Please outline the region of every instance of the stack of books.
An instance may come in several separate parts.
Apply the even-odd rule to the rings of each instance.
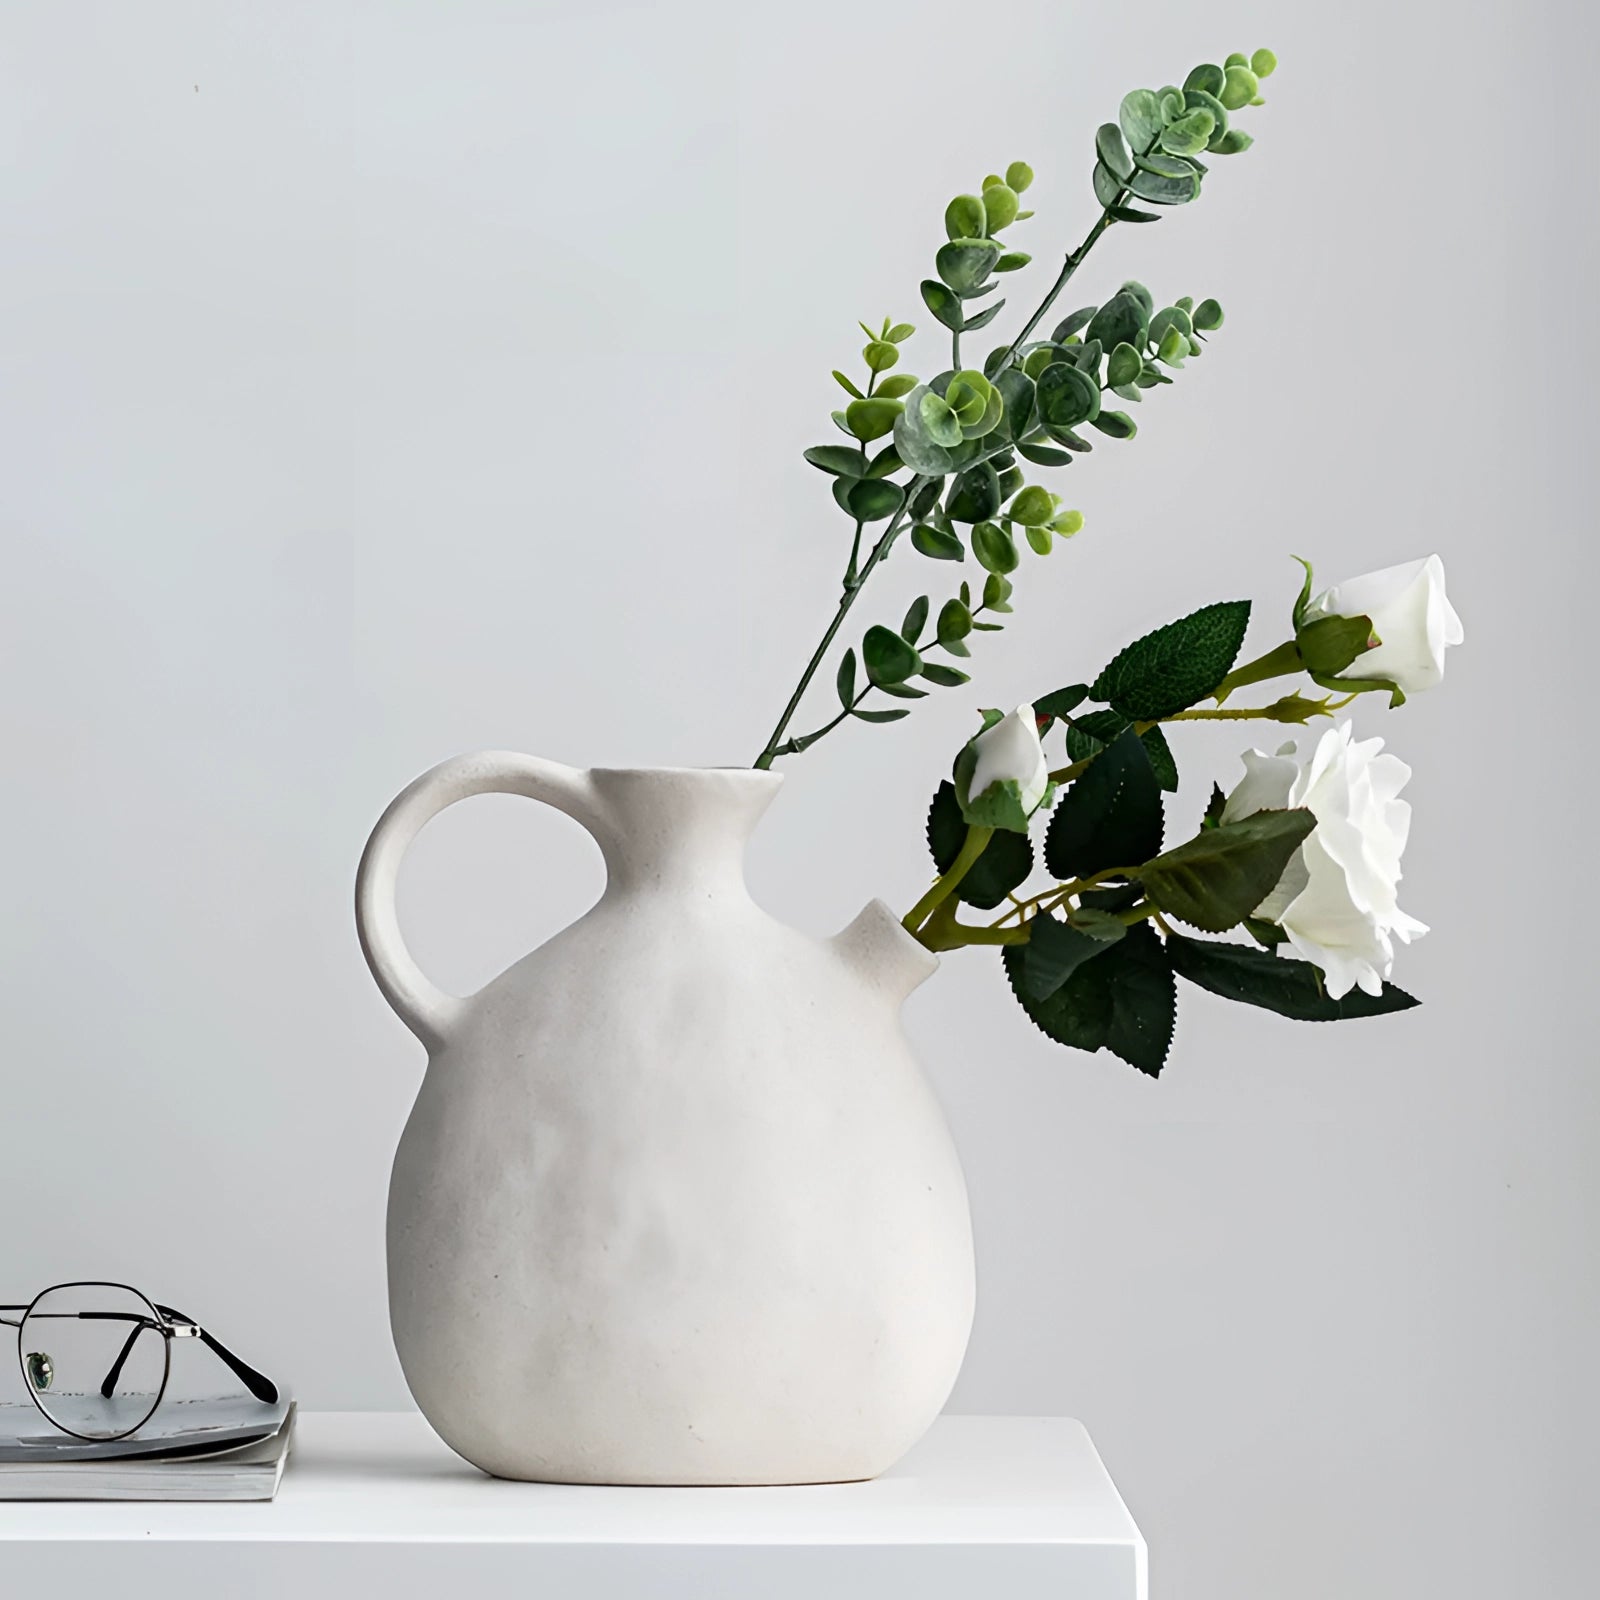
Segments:
[[[287,1399],[269,1406],[245,1397],[217,1397],[164,1402],[150,1422],[129,1438],[100,1443],[76,1439],[52,1427],[30,1401],[0,1403],[0,1500],[250,1501],[274,1499],[294,1435],[295,1405]]]

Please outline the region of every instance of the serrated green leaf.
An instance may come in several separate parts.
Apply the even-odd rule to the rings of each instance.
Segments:
[[[1127,932],[1125,926],[1111,917],[1094,924],[1092,932],[1077,928],[1048,914],[1034,916],[1029,925],[1029,938],[1023,946],[1020,980],[1021,988],[1035,1001],[1047,999],[1085,962],[1103,954]]]
[[[1129,719],[1108,708],[1076,717],[1067,728],[1065,740],[1068,757],[1075,762],[1094,756],[1130,725]],[[1140,737],[1160,788],[1166,792],[1175,792],[1179,787],[1179,776],[1171,748],[1161,727],[1156,725],[1147,728]]]
[[[1074,684],[1052,692],[1034,702],[1034,708],[1037,715],[1056,717],[1065,717],[1087,698],[1089,689],[1087,684]]]
[[[1145,748],[1130,727],[1115,739],[1064,792],[1052,813],[1046,837],[1046,865],[1053,876],[1062,881],[1119,867],[1133,868],[1153,857],[1161,848],[1163,825],[1161,794]]]
[[[1335,1001],[1327,995],[1323,973],[1312,964],[1246,946],[1174,935],[1167,943],[1173,970],[1190,982],[1224,998],[1257,1006],[1298,1021],[1332,1021],[1386,1014],[1412,1008],[1420,1002],[1392,984],[1384,984],[1380,996],[1371,996],[1357,988]]]
[[[1150,899],[1170,915],[1206,932],[1224,932],[1240,924],[1273,890],[1293,856],[1316,825],[1316,818],[1307,810],[1259,811],[1241,820],[1205,828],[1192,839],[1142,865],[1137,875]]]
[[[1209,695],[1232,668],[1249,622],[1250,601],[1227,601],[1204,607],[1131,643],[1100,674],[1093,687],[1093,696],[1133,720],[1154,721],[1188,708]]]
[[[1047,1036],[1070,1047],[1091,1051],[1106,1047],[1149,1076],[1157,1076],[1166,1060],[1175,1021],[1175,997],[1172,971],[1161,942],[1146,926],[1136,925],[1119,941],[1096,958],[1081,964],[1047,1000],[1033,1000],[1022,987],[1026,945],[1005,946],[1003,959],[1013,991],[1026,1013]]]
[[[957,889],[957,898],[977,909],[994,909],[1033,872],[1033,847],[1024,834],[999,829],[990,840]],[[934,797],[927,820],[927,840],[937,871],[942,874],[953,864],[968,835],[954,785],[947,780],[941,783]]]

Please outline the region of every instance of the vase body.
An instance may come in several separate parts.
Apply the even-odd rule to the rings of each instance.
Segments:
[[[838,937],[819,941],[780,924],[750,900],[741,868],[745,841],[780,780],[747,770],[598,770],[589,774],[494,752],[445,764],[398,798],[369,844],[357,897],[364,944],[381,987],[429,1049],[429,1065],[395,1157],[388,1210],[389,1303],[396,1347],[415,1401],[447,1444],[486,1472],[512,1478],[585,1483],[756,1485],[872,1478],[900,1457],[936,1417],[957,1375],[970,1329],[975,1282],[964,1178],[943,1116],[900,1031],[901,1001],[938,963],[875,901]],[[608,864],[605,894],[581,919],[464,1001],[440,994],[410,965],[392,918],[392,879],[407,840],[443,803],[490,788],[526,793],[570,812],[596,836]]]

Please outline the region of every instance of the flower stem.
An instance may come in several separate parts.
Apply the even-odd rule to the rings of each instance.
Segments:
[[[1253,661],[1233,670],[1217,686],[1211,697],[1220,705],[1235,689],[1280,676],[1295,674],[1305,669],[1296,641],[1289,640]]]
[[[951,896],[987,846],[994,832],[993,828],[969,824],[966,839],[952,864],[934,883],[902,921],[908,932],[916,934],[922,925],[939,906]]]

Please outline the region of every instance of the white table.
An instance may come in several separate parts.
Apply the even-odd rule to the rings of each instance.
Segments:
[[[0,1588],[55,1600],[155,1600],[204,1592],[241,1600],[368,1597],[489,1600],[501,1596],[594,1600],[920,1600],[1146,1600],[1146,1545],[1080,1423],[1066,1418],[945,1417],[899,1467],[874,1483],[759,1489],[635,1489],[520,1484],[488,1479],[452,1454],[413,1413],[303,1413],[278,1499],[271,1503],[216,1504],[0,1503]]]

